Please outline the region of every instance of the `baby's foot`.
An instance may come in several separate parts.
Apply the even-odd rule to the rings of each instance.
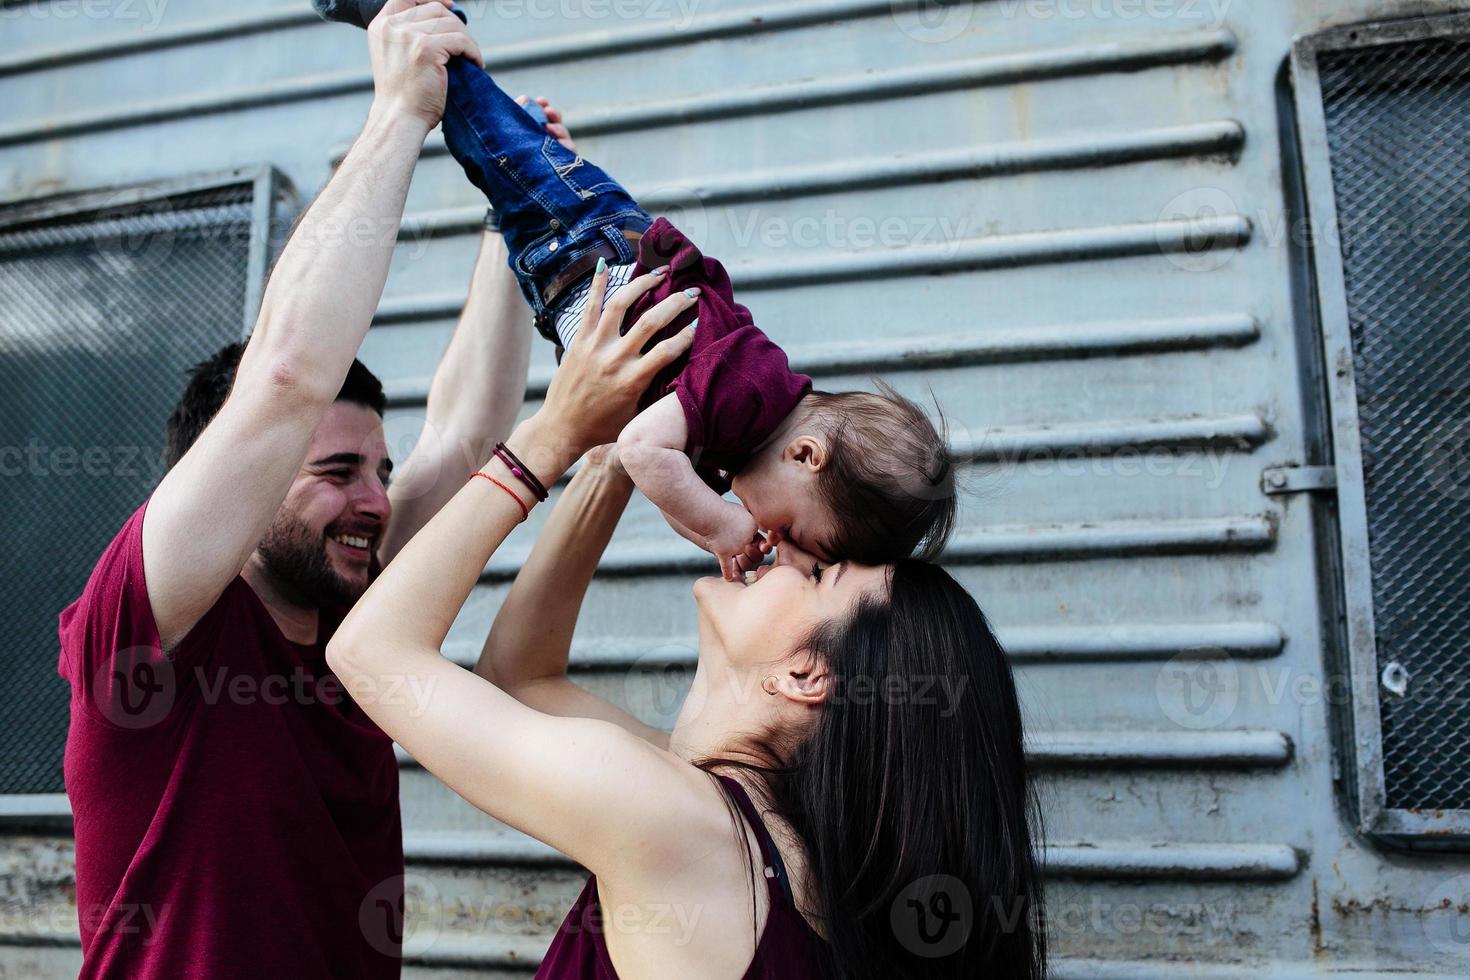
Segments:
[[[369,23],[386,4],[386,0],[313,0],[313,6],[319,17],[324,20],[345,23],[365,29]]]
[[[313,6],[318,15],[324,20],[345,23],[365,29],[386,4],[388,0],[313,0]],[[462,21],[467,22],[466,14],[455,5],[450,8]]]

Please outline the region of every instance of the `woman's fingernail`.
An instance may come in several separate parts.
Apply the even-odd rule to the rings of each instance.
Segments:
[[[693,300],[698,297],[700,293],[699,287],[689,287],[684,290],[685,295]]]
[[[602,274],[606,269],[606,261],[604,257],[599,256],[595,268],[595,274]]]
[[[668,273],[670,267],[666,265],[655,269],[650,273],[659,277]]]

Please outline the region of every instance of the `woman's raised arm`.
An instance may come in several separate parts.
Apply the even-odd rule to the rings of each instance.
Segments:
[[[567,675],[570,647],[579,612],[598,563],[631,496],[633,484],[618,462],[614,445],[591,450],[557,504],[497,614],[474,670],[528,707],[556,716],[594,718],[608,721],[660,747],[667,749],[669,734],[645,724],[622,709],[573,683]]]
[[[345,619],[327,648],[328,664],[367,714],[430,771],[478,807],[563,851],[595,871],[599,863],[634,861],[649,846],[649,820],[660,822],[656,808],[628,798],[627,785],[664,786],[672,797],[687,780],[673,756],[605,721],[554,717],[527,707],[487,681],[443,658],[439,647],[494,551],[523,516],[522,504],[489,479],[472,479],[411,539]],[[544,485],[553,484],[583,451],[614,440],[652,376],[689,348],[692,331],[664,341],[640,357],[643,344],[693,302],[678,293],[646,313],[623,337],[617,333],[628,304],[657,280],[650,276],[619,291],[605,313],[589,303],[587,321],[552,382],[541,410],[518,427],[507,444]],[[535,502],[504,464],[493,458],[480,470],[531,504]],[[591,296],[603,295],[595,282]]]

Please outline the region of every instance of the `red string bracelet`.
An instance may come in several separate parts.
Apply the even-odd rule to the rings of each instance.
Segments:
[[[512,497],[521,509],[523,514],[523,521],[529,517],[529,510],[527,506],[518,495],[502,482],[489,475],[479,471],[475,471],[470,476],[470,480],[477,477],[485,479],[494,484]]]

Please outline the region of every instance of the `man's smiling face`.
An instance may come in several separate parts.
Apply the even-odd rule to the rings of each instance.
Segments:
[[[387,455],[381,416],[368,406],[340,400],[331,406],[317,429],[303,465],[258,549],[263,565],[285,592],[306,606],[350,605],[367,589],[372,556],[378,547],[392,509],[386,491],[392,465]]]

